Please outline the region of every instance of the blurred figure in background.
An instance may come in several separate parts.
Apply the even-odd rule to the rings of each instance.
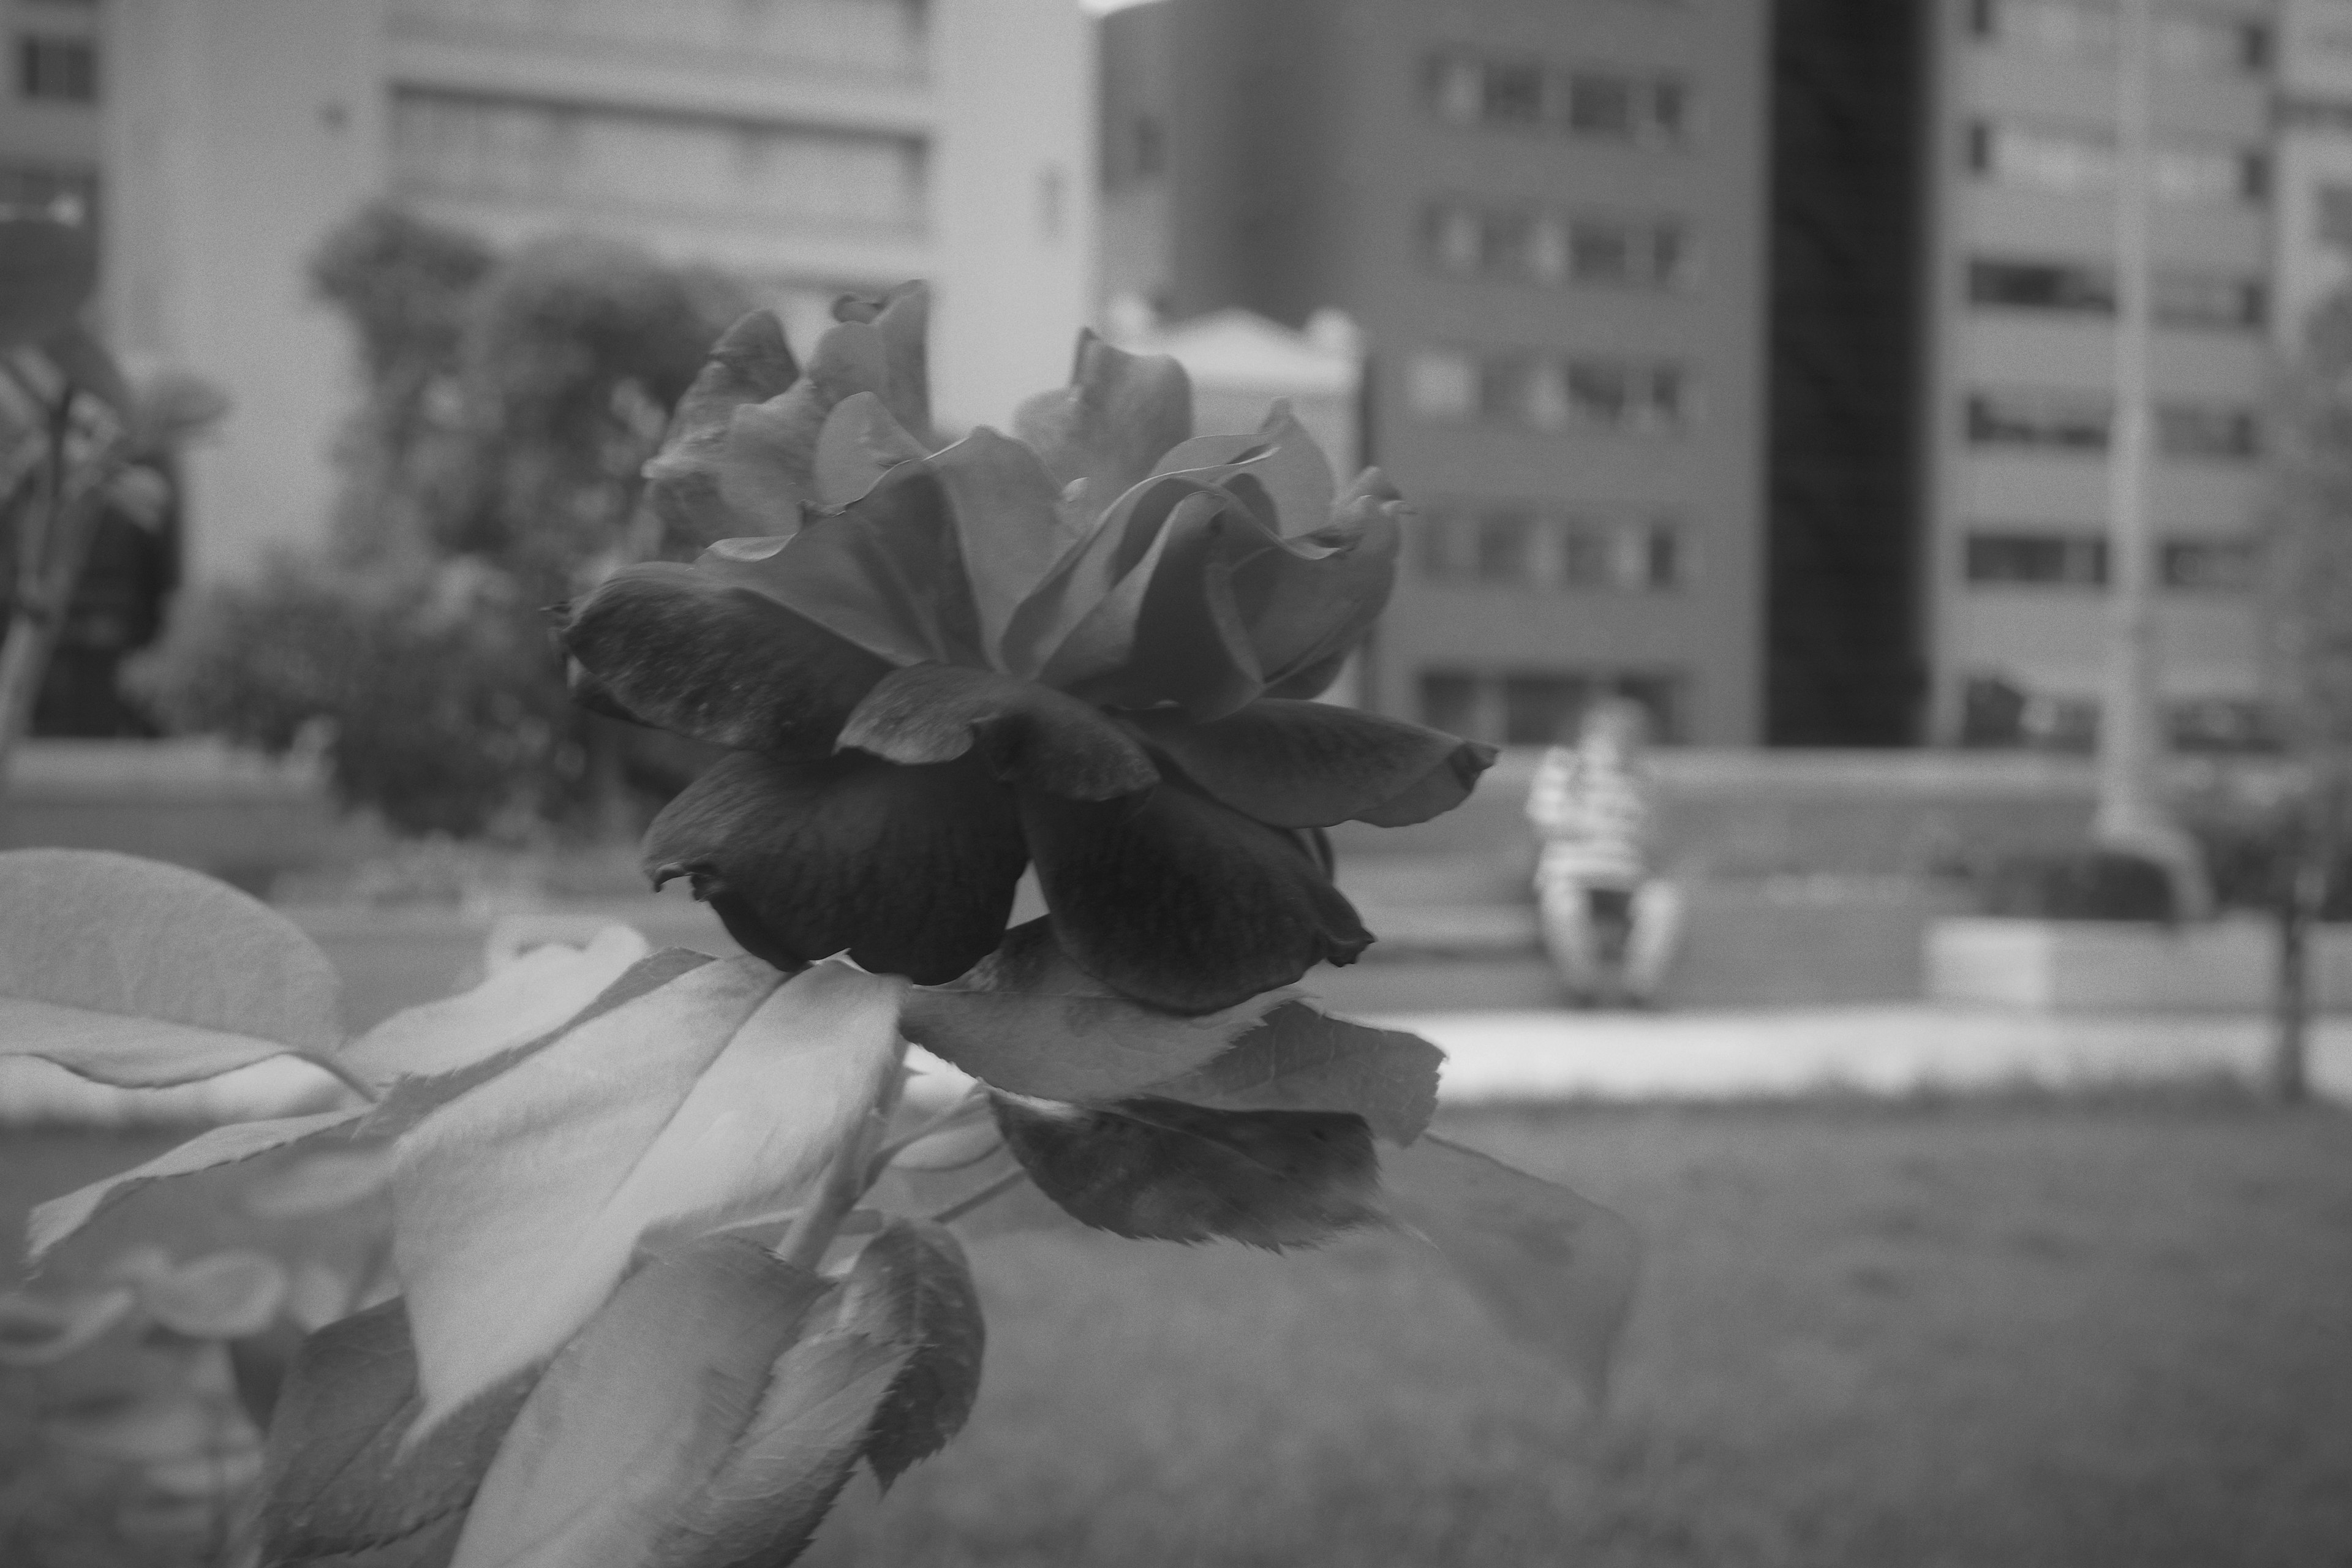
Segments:
[[[1543,940],[1570,998],[1577,1005],[1653,1005],[1679,936],[1683,908],[1679,890],[1651,870],[1655,829],[1654,786],[1644,755],[1649,719],[1641,705],[1622,698],[1603,698],[1587,708],[1572,742],[1552,745],[1539,766],[1526,809],[1543,843],[1536,877]]]

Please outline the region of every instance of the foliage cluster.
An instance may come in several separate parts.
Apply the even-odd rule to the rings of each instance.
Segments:
[[[657,521],[638,519],[639,470],[715,336],[746,304],[732,283],[708,270],[667,266],[626,246],[583,237],[547,238],[498,258],[470,236],[378,206],[330,237],[313,264],[314,287],[352,328],[366,394],[337,451],[342,488],[328,551],[278,559],[257,581],[212,588],[182,606],[166,645],[145,670],[150,699],[171,724],[282,752],[306,733],[321,739],[338,793],[404,830],[467,836],[576,820],[630,780],[666,795],[688,770],[671,750],[626,741],[570,705],[541,614],[620,563],[667,549]]]

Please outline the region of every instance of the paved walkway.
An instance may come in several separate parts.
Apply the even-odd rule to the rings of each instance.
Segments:
[[[2230,1075],[2258,1082],[2272,1035],[2262,1017],[2067,1016],[1943,1006],[1922,1003],[1801,1010],[1642,1013],[1516,1011],[1402,1014],[1375,1021],[1422,1034],[1449,1053],[1442,1093],[1455,1103],[1566,1098],[1689,1099],[1792,1094],[1835,1088],[1878,1094],[2024,1086],[2074,1087]],[[2352,1102],[2352,1016],[2321,1020],[2313,1032],[2312,1079],[2320,1094]]]
[[[1574,1099],[1654,1100],[1795,1095],[1828,1089],[1892,1095],[1927,1089],[2093,1087],[2231,1076],[2257,1083],[2270,1042],[2267,1020],[2246,1016],[2068,1016],[1914,1004],[1801,1010],[1617,1013],[1550,1010],[1396,1014],[1366,1020],[1422,1034],[1449,1053],[1441,1089],[1447,1102],[1465,1104]],[[0,1061],[0,1125],[196,1125],[319,1109],[336,1095],[332,1082],[299,1063],[272,1061],[204,1085],[132,1092],[88,1084],[42,1062]],[[2352,1016],[2324,1019],[2314,1031],[2312,1077],[2316,1090],[2337,1102],[2352,1103]]]

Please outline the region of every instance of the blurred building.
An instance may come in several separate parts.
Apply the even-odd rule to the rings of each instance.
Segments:
[[[1760,738],[1766,6],[1557,0],[1160,0],[1111,15],[1103,22],[1105,287],[1148,300],[1176,322],[1237,306],[1294,327],[1333,307],[1358,324],[1368,350],[1360,451],[1333,457],[1386,468],[1420,508],[1396,595],[1363,671],[1370,705],[1498,742],[1548,742],[1596,692],[1624,691],[1649,703],[1670,736],[1720,744]]]
[[[1468,0],[1435,6],[1385,0],[1162,0],[1108,17],[1104,36],[1104,281],[1178,318],[1236,304],[1293,324],[1330,305],[1360,321],[1369,346],[1364,456],[1391,469],[1425,512],[1370,677],[1377,705],[1495,739],[1533,742],[1595,689],[1643,696],[1685,740],[1840,745],[2090,743],[2105,661],[2108,437],[2114,348],[2115,0]],[[2352,0],[2155,0],[2154,509],[2162,694],[2177,745],[2229,749],[2263,741],[2254,572],[2267,377],[2313,301],[2352,277]]]
[[[2312,309],[2328,295],[2352,283],[2352,0],[2284,0],[2280,8],[2273,222],[2275,297],[2273,316],[2275,341],[2284,352],[2294,353]]]
[[[2114,208],[2116,11],[2110,0],[1939,0],[1935,8],[1930,410],[1932,493],[1927,544],[1933,735],[1947,740],[2088,743],[2096,726],[2105,625],[2107,465],[2116,267]],[[2156,534],[2160,693],[2177,745],[2226,747],[2260,739],[2260,650],[2252,573],[2263,486],[2263,416],[2273,331],[2290,337],[2313,289],[2276,230],[2313,200],[2305,134],[2273,115],[2274,64],[2290,79],[2307,74],[2301,47],[2281,50],[2277,17],[2262,0],[2153,6],[2151,528]]]
[[[731,269],[775,301],[805,345],[835,292],[928,276],[939,294],[932,363],[938,406],[950,423],[1003,419],[1017,396],[1066,377],[1071,340],[1093,307],[1092,58],[1085,19],[1065,0],[5,0],[13,75],[0,110],[0,189],[82,192],[103,226],[106,329],[131,361],[186,367],[226,388],[236,406],[220,438],[191,455],[188,550],[195,575],[241,571],[269,544],[317,537],[331,509],[330,446],[352,401],[352,349],[337,321],[310,299],[304,267],[322,235],[366,200],[388,195],[502,244],[556,230],[591,231]]]

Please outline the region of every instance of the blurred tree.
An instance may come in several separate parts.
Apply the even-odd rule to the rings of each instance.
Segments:
[[[582,236],[539,240],[500,259],[472,237],[383,205],[365,210],[325,241],[312,267],[315,288],[352,323],[366,394],[338,449],[342,491],[327,550],[281,560],[257,583],[215,590],[184,607],[149,679],[157,707],[174,723],[278,751],[318,734],[340,795],[407,831],[513,835],[541,822],[613,826],[625,779],[672,789],[682,780],[677,757],[572,708],[541,613],[644,550],[632,531],[644,461],[658,447],[666,409],[685,391],[718,334],[751,304],[736,284],[709,270],[668,267],[629,247]]]
[[[226,409],[218,392],[189,377],[164,376],[136,391],[79,317],[96,284],[97,247],[79,217],[0,207],[0,773],[15,741],[35,725],[47,733],[100,735],[141,731],[140,718],[121,701],[114,678],[124,653],[152,637],[156,613],[174,569],[173,530],[177,449]]]

